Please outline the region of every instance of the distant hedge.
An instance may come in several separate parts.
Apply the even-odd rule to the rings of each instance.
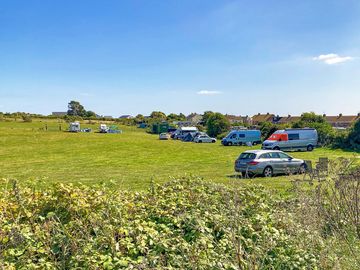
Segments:
[[[294,222],[279,203],[260,187],[239,188],[213,184],[196,179],[179,179],[160,186],[154,185],[146,192],[141,193],[124,191],[113,187],[93,187],[65,185],[61,184],[42,190],[13,182],[11,188],[4,188],[0,195],[0,268],[11,269],[116,269],[124,268],[135,269],[283,269],[315,268],[319,260],[314,247],[306,245],[306,234],[299,225],[296,231],[289,230],[289,223],[294,229]]]

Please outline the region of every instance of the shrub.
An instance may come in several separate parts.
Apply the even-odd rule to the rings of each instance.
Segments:
[[[37,190],[30,186],[19,186],[15,181],[11,189],[3,189],[0,195],[0,267],[14,269],[52,269],[56,268],[67,269],[210,269],[296,269],[315,268],[318,260],[317,256],[312,248],[305,248],[301,243],[307,240],[296,236],[306,234],[300,229],[290,234],[287,227],[291,220],[282,206],[260,187],[239,188],[213,184],[196,179],[183,178],[161,185],[152,185],[149,191],[142,193],[123,191],[110,186],[89,187],[83,186],[78,187],[60,184],[44,190]]]
[[[28,115],[27,114],[23,114],[22,116],[22,120],[25,122],[32,122],[32,118]]]

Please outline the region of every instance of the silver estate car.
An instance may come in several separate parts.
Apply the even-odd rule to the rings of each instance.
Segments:
[[[242,153],[235,162],[235,171],[242,173],[243,176],[249,176],[262,175],[266,177],[271,177],[276,174],[285,174],[300,173],[304,173],[306,169],[306,165],[304,161],[300,159],[296,159],[281,151],[275,150],[249,150]]]

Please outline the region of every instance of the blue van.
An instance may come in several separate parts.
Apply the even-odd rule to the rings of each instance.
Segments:
[[[260,130],[232,130],[226,137],[222,139],[221,143],[225,146],[238,145],[245,145],[250,143],[254,145],[254,144],[258,144],[261,143],[261,134]]]

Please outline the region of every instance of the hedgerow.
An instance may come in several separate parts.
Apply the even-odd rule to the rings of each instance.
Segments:
[[[185,178],[171,181],[162,185],[152,184],[147,192],[132,192],[109,186],[88,187],[59,184],[43,189],[39,189],[27,184],[6,181],[0,195],[0,268],[9,269],[202,269],[313,269],[317,267],[320,246],[306,244],[307,233],[297,226],[283,207],[283,202],[277,200],[261,187],[257,186],[242,188],[215,184],[192,178]]]

